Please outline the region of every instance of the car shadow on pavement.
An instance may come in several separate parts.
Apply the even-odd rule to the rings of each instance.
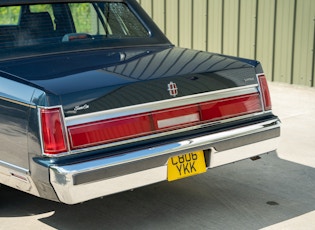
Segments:
[[[0,221],[2,217],[14,218],[32,216],[35,220],[31,226],[36,228],[36,216],[39,215],[37,223],[50,229],[158,229],[258,229],[287,220],[314,210],[315,206],[315,169],[280,159],[274,154],[263,155],[261,160],[255,161],[247,160],[211,170],[204,174],[170,183],[164,182],[145,187],[132,191],[117,194],[71,206],[45,200],[28,195],[4,186],[1,187],[1,194]],[[45,217],[39,216],[44,213],[48,213]]]

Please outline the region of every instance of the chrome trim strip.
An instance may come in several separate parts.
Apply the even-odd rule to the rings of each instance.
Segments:
[[[30,175],[30,174],[29,170],[15,165],[11,164],[7,162],[1,161],[0,159],[0,166],[2,166],[8,169],[13,170],[19,173],[26,175]]]
[[[227,164],[235,162],[260,155],[262,153],[268,153],[274,151],[275,149],[274,147],[278,145],[280,137],[276,138],[270,139],[253,144],[243,146],[238,148],[226,150],[227,151],[217,152],[214,148],[211,153],[210,158],[210,163],[209,168],[213,168],[221,166]]]
[[[259,73],[257,74],[256,75],[256,79],[258,83],[257,87],[259,92],[260,92],[260,95],[261,107],[264,112],[265,110],[263,95],[261,86],[259,82],[260,82],[259,79],[259,77],[263,75],[265,76],[265,73]]]
[[[8,74],[8,73],[1,71],[0,74],[0,97],[4,100],[25,106],[30,106],[31,100],[35,90],[34,88],[28,85],[3,77],[1,77],[3,73],[4,74]]]
[[[106,180],[92,183],[85,184],[78,186],[72,186],[68,184],[61,185],[63,184],[54,183],[54,188],[60,201],[67,204],[75,204],[79,203],[96,198],[133,189],[147,185],[153,184],[165,180],[167,176],[166,174],[167,170],[167,166],[162,166],[155,168],[151,169],[130,174]],[[53,171],[53,169],[50,169],[50,173],[52,176],[51,180],[54,181],[58,180],[58,174]]]
[[[23,106],[32,108],[36,108],[37,107],[31,104],[26,103],[15,100],[0,96],[0,100],[6,101],[12,103]]]
[[[96,160],[92,162],[86,162],[75,165],[63,166],[63,171],[71,172],[76,173],[79,171],[91,170],[91,166],[95,169],[102,167],[108,167],[121,164],[128,163],[149,158],[172,153],[173,152],[185,152],[190,149],[203,147],[210,148],[215,142],[227,140],[241,136],[247,135],[272,129],[280,127],[280,122],[276,119],[272,119],[274,120],[267,121],[253,125],[208,135],[174,143],[143,150],[137,151],[122,155],[107,158]],[[55,166],[51,167],[55,169]]]
[[[172,155],[203,149],[212,149],[216,142],[224,141],[229,141],[234,142],[236,138],[245,137],[249,135],[274,129],[279,129],[281,122],[277,119],[273,119],[268,121],[262,122],[257,124],[196,138],[155,147],[153,148],[131,152],[127,154],[100,159],[92,161],[79,163],[74,165],[56,166],[52,166],[49,171],[52,184],[60,200],[65,203],[69,204],[73,204],[99,197],[143,186],[162,181],[167,179],[166,173],[167,173],[166,162],[157,167],[137,172],[135,168],[134,173],[130,173],[116,177],[102,180],[90,180],[89,183],[84,183],[76,185],[74,179],[77,175],[82,175],[102,169],[108,169],[132,164],[147,159],[159,156],[165,156],[166,158]],[[214,167],[211,161],[215,161],[215,157],[222,154],[225,158],[234,155],[233,162],[246,158],[255,156],[276,150],[277,138],[272,138],[228,150],[222,151],[221,153],[215,152],[210,153],[210,167]],[[249,154],[244,155],[244,151],[251,149]],[[214,164],[217,166],[225,164],[227,162]]]
[[[67,117],[65,118],[66,126],[71,126],[91,122],[108,119],[124,116],[134,115],[136,114],[143,113],[170,108],[187,105],[191,104],[198,103],[230,97],[244,95],[258,92],[258,84],[251,85],[229,89],[221,90],[212,92],[208,92],[200,94],[177,98],[170,99],[161,101],[147,103],[120,108],[97,112],[89,114]]]

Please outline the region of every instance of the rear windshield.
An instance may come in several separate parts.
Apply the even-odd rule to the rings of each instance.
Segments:
[[[124,41],[126,42],[143,38],[149,37],[148,31],[144,26],[128,7],[127,5],[121,2],[82,2],[80,3],[65,3],[43,4],[0,7],[0,46],[1,50],[0,59],[11,56],[15,56],[36,53],[65,51],[78,50],[86,48],[97,48],[111,45],[111,41]]]

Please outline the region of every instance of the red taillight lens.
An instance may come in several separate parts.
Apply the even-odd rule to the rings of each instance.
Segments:
[[[264,105],[264,109],[265,111],[273,109],[272,108],[271,99],[269,90],[267,80],[265,76],[266,75],[260,75],[259,77],[259,81],[261,89],[263,100]]]
[[[57,154],[69,151],[67,149],[67,148],[64,129],[62,116],[59,108],[56,108],[52,109],[41,109],[40,112],[41,119],[42,133],[43,147],[45,155],[46,154]]]
[[[108,143],[108,142],[121,140],[138,136],[140,134],[144,134],[148,133],[152,130],[148,114],[130,116],[113,119],[90,123],[74,126],[68,128],[70,139],[71,148],[74,149],[86,147],[93,145]]]
[[[225,119],[234,117],[253,113],[262,111],[259,95],[257,94],[251,94],[235,97],[227,98],[222,100],[218,100],[207,102],[201,104],[201,108],[202,120],[213,121]]]
[[[262,111],[262,107],[259,94],[257,93],[239,96],[199,103],[162,110],[153,111],[149,113],[138,114],[117,118],[70,126],[68,128],[70,144],[71,149],[77,149],[104,144],[157,133],[183,128],[208,122],[231,118]]]

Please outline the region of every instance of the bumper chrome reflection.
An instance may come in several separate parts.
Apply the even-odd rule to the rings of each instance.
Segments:
[[[169,157],[183,153],[198,150],[213,150],[211,151],[206,151],[208,161],[206,167],[211,168],[234,162],[276,150],[279,136],[280,136],[280,120],[274,119],[253,125],[195,138],[143,150],[132,152],[126,154],[72,165],[60,166],[52,166],[50,169],[51,182],[61,202],[69,204],[73,204],[82,202],[99,197],[108,195],[167,180],[167,169],[166,165]]]

